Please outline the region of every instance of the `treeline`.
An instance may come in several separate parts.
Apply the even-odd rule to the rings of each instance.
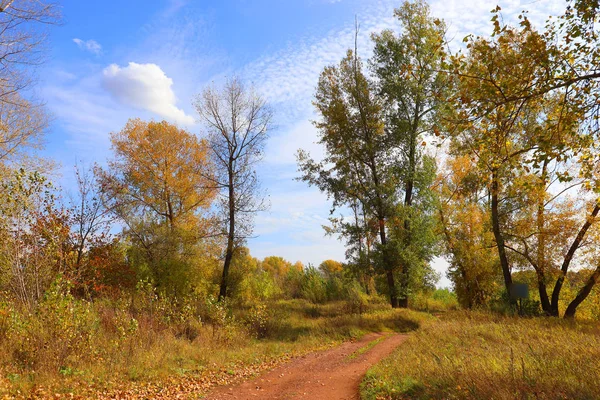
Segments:
[[[444,21],[433,17],[425,1],[406,2],[394,12],[400,25],[398,31],[388,30],[372,35],[374,52],[365,63],[358,55],[356,45],[338,65],[326,67],[321,74],[314,99],[319,118],[316,124],[326,157],[314,161],[305,151],[297,154],[303,180],[325,192],[344,216],[331,218],[330,232],[347,240],[349,263],[368,274],[385,276],[391,306],[406,306],[415,289],[431,274],[430,263],[435,255],[443,255],[450,260],[449,276],[462,306],[514,310],[516,301],[508,296],[515,281],[530,283],[532,298],[526,302],[528,313],[570,317],[593,292],[600,275],[598,245],[599,181],[598,121],[599,101],[598,3],[581,0],[570,2],[563,16],[548,19],[544,30],[535,30],[524,11],[515,26],[504,23],[499,6],[492,11],[492,31],[489,37],[470,35],[463,39],[460,51],[451,51]]]
[[[360,281],[338,261],[326,260],[318,268],[288,261],[274,255],[258,261],[243,244],[242,231],[249,235],[252,227],[247,208],[239,211],[245,212],[243,224],[236,222],[237,233],[229,235],[230,220],[238,215],[239,194],[234,191],[236,209],[229,215],[228,186],[225,195],[215,183],[219,174],[217,165],[211,161],[211,143],[164,121],[159,123],[130,120],[122,131],[111,134],[114,156],[105,168],[96,166],[92,169],[76,168],[77,192],[67,200],[61,202],[60,193],[41,173],[6,169],[2,184],[5,200],[1,207],[2,263],[0,282],[3,297],[33,312],[56,281],[68,282],[70,295],[90,302],[100,297],[119,299],[149,285],[156,294],[176,303],[191,297],[201,302],[208,298],[228,299],[242,306],[283,298],[304,298],[317,303],[375,292],[373,281]],[[253,201],[251,191],[245,191],[246,205]],[[235,242],[229,255],[229,237],[234,236]],[[229,273],[223,273],[227,256]],[[112,233],[117,228],[121,228],[121,233]]]

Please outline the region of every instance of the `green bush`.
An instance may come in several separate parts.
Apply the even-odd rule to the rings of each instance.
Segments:
[[[410,299],[410,304],[412,308],[423,311],[430,312],[440,312],[444,311],[457,310],[459,305],[456,294],[447,289],[437,289],[432,292],[423,292],[415,293]]]
[[[327,286],[324,277],[320,274],[318,270],[311,266],[309,266],[305,271],[301,291],[302,297],[314,303],[324,303],[327,299]]]
[[[358,282],[354,282],[347,290],[347,294],[346,299],[348,311],[351,313],[356,313],[361,314],[366,311],[371,299],[368,295],[364,293]]]

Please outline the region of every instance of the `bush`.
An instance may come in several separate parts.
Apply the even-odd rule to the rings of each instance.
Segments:
[[[269,310],[266,304],[260,304],[252,306],[246,315],[246,323],[248,327],[250,334],[254,337],[258,339],[263,338],[267,336],[270,320]]]
[[[302,284],[302,290],[301,288],[302,297],[314,303],[324,303],[327,299],[327,288],[326,283],[324,278],[317,270],[310,266],[305,272],[304,278]]]
[[[410,299],[411,307],[417,310],[429,312],[440,312],[454,310],[458,310],[458,302],[456,294],[447,289],[437,289],[432,292],[422,292],[414,294]]]
[[[71,284],[59,277],[52,284],[33,313],[20,312],[13,308],[6,311],[10,320],[5,320],[5,348],[13,350],[13,359],[17,362],[19,367],[36,369],[41,368],[57,371],[71,364],[77,364],[83,359],[91,359],[100,355],[94,349],[93,342],[100,325],[98,315],[92,311],[91,305],[88,301],[77,300],[70,294]]]
[[[356,282],[347,289],[347,300],[346,300],[348,311],[355,314],[361,314],[365,312],[370,302],[371,298],[366,294],[363,291],[359,284]]]
[[[212,339],[225,343],[231,343],[235,338],[239,336],[239,325],[234,316],[228,299],[227,298],[219,300],[212,295],[207,297],[202,314],[203,320],[211,326],[212,330]]]

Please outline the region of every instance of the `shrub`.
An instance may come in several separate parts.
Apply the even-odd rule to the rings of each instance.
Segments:
[[[359,284],[356,282],[347,289],[347,300],[346,300],[348,311],[351,313],[356,313],[361,314],[365,312],[371,300],[369,296],[365,294]]]
[[[268,332],[269,325],[270,319],[269,310],[266,304],[257,304],[250,308],[246,315],[246,323],[248,327],[250,334],[256,338],[260,339],[266,337]]]
[[[447,289],[437,289],[432,292],[420,292],[413,295],[410,299],[411,307],[418,310],[429,312],[438,312],[458,309],[458,302],[456,294]]]
[[[207,297],[202,314],[203,320],[210,324],[212,331],[212,339],[220,342],[231,343],[239,333],[239,326],[234,316],[228,299],[226,298],[219,300],[212,295]]]
[[[13,358],[21,368],[43,368],[56,371],[71,364],[76,364],[85,359],[91,359],[99,354],[94,351],[93,340],[100,326],[98,316],[93,312],[89,301],[77,300],[70,294],[71,283],[59,277],[52,284],[33,312],[20,312],[14,309],[8,310],[10,320],[5,334],[6,348],[13,349]]]
[[[327,288],[325,280],[323,276],[319,272],[316,268],[309,266],[305,271],[301,289],[302,297],[314,303],[324,303],[327,299]]]

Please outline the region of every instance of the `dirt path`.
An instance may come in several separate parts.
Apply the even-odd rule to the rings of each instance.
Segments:
[[[361,380],[368,368],[389,354],[406,339],[407,335],[374,333],[365,336],[359,341],[345,343],[338,347],[327,351],[310,354],[292,361],[241,384],[219,388],[207,394],[206,399],[216,400],[277,399],[343,400],[359,399],[359,385]]]

